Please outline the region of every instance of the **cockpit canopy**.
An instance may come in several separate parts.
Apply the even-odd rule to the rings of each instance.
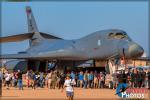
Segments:
[[[124,32],[118,32],[114,33],[112,32],[108,34],[108,38],[113,39],[129,39],[128,35]]]

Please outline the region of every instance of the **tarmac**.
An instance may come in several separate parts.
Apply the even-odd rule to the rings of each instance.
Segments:
[[[65,88],[63,92],[60,91],[62,90],[56,89],[40,88],[38,88],[34,90],[30,88],[26,88],[25,86],[24,90],[18,90],[18,88],[11,87],[8,91],[5,87],[3,87],[2,92],[2,98],[1,96],[0,100],[67,100],[67,98],[65,92]],[[120,99],[116,94],[115,96],[116,91],[112,89],[89,89],[75,88],[74,95],[74,100],[113,100]],[[150,90],[149,93],[144,94],[144,99],[146,99],[150,98]]]

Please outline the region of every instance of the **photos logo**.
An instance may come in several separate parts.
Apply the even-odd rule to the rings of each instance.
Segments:
[[[116,89],[116,93],[119,97],[124,98],[131,99],[135,98],[133,99],[144,99],[144,94],[149,92],[148,91],[146,88],[129,88],[129,86],[125,83],[120,83]]]

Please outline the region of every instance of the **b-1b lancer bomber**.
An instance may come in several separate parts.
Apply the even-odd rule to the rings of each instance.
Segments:
[[[12,54],[0,55],[1,60],[2,59],[24,59],[32,61],[48,60],[65,61],[74,61],[79,62],[98,59],[107,60],[110,58],[120,58],[123,56],[130,59],[131,58],[140,57],[143,53],[144,51],[142,47],[133,41],[132,40],[125,31],[117,29],[112,29],[97,31],[79,39],[70,40],[66,40],[59,37],[41,32],[38,29],[31,9],[28,5],[26,8],[28,24],[28,33],[4,37],[0,37],[0,41],[1,43],[10,42],[17,42],[29,39],[29,41],[30,45],[28,49],[24,51],[17,54]]]

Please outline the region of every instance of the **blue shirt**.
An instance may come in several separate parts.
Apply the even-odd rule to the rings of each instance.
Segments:
[[[83,80],[83,76],[84,78],[83,74],[79,74],[79,80]]]
[[[74,73],[70,73],[72,74],[70,75],[72,79],[75,79],[75,74]]]
[[[89,74],[89,75],[88,79],[91,80],[95,79],[94,78],[94,75],[93,74]]]

